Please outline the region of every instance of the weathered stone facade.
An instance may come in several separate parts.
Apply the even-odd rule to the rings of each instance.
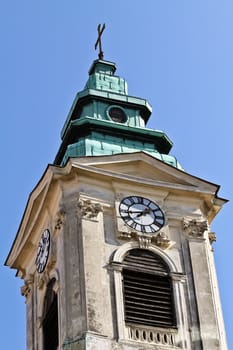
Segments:
[[[19,231],[7,260],[8,265],[18,270],[18,276],[24,280],[22,292],[26,299],[27,309],[27,350],[43,350],[43,325],[46,288],[50,280],[55,279],[53,289],[58,298],[59,349],[72,350],[133,350],[164,349],[227,350],[220,302],[213,258],[212,242],[215,238],[210,230],[210,223],[226,201],[217,197],[218,186],[190,175],[150,156],[142,152],[136,153],[94,157],[71,158],[64,167],[49,166],[42,178],[30,196]],[[174,310],[178,327],[168,328],[150,327],[125,323],[124,298],[122,287],[122,265],[126,252],[136,248],[148,250],[162,258],[170,269],[174,299]],[[132,229],[125,224],[119,214],[119,202],[128,195],[144,196],[156,202],[165,213],[165,226],[157,234],[143,234]],[[42,232],[48,228],[52,236],[48,260],[45,269],[42,273],[37,273],[35,263],[38,245]]]

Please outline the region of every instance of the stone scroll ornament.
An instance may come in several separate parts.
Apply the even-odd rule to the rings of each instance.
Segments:
[[[81,211],[81,216],[86,219],[95,219],[99,213],[100,212],[102,212],[102,208],[100,204],[98,203],[93,203],[91,200],[87,199],[79,199],[78,203],[78,207]]]
[[[26,298],[31,294],[33,287],[34,279],[33,275],[28,276],[30,277],[25,278],[24,282],[26,283],[21,287],[21,295],[26,297]]]
[[[57,213],[55,218],[54,227],[55,230],[59,230],[61,229],[64,222],[65,216],[66,212],[65,214],[65,209],[63,208],[61,208]]]
[[[183,226],[184,230],[190,237],[199,238],[203,238],[204,233],[208,228],[207,221],[205,220],[198,220],[194,219],[184,218],[183,222]]]

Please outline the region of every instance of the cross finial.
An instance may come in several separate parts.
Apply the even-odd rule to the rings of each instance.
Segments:
[[[104,56],[104,54],[102,50],[102,46],[101,39],[102,34],[105,28],[105,24],[104,23],[101,29],[101,24],[99,24],[97,28],[98,33],[98,37],[96,42],[95,45],[95,51],[97,47],[99,44],[99,53],[98,55],[99,59],[103,60]]]

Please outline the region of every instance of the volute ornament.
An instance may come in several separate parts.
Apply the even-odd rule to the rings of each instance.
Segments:
[[[97,218],[97,215],[101,212],[103,211],[102,207],[99,203],[95,203],[88,199],[79,199],[78,204],[78,208],[80,209],[81,215],[83,218],[88,219],[92,219]]]
[[[133,239],[138,241],[139,245],[139,247],[143,249],[148,249],[152,243],[162,249],[166,249],[171,247],[174,243],[174,242],[169,239],[167,234],[165,232],[161,232],[156,235],[157,236],[146,234],[142,234],[138,232],[132,232],[132,237]]]
[[[21,295],[26,297],[26,298],[31,294],[33,286],[34,280],[33,275],[30,276],[24,279],[25,284],[21,287]]]
[[[216,233],[214,232],[209,232],[208,235],[210,243],[211,244],[214,242],[216,242]]]
[[[168,236],[165,232],[161,232],[156,235],[158,236],[155,236],[154,241],[156,245],[162,249],[166,249],[170,247],[171,246],[171,242],[168,238]]]
[[[54,226],[55,230],[59,230],[61,229],[64,222],[65,215],[65,211],[62,207],[62,209],[58,211],[56,215],[55,220]]]
[[[184,218],[183,222],[183,226],[185,233],[189,235],[190,237],[199,238],[203,238],[204,233],[208,228],[207,221],[205,220],[201,220],[186,218]]]

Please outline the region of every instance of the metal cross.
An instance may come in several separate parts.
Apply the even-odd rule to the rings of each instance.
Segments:
[[[97,47],[99,44],[99,53],[98,55],[99,59],[103,60],[104,56],[104,54],[102,50],[102,46],[101,39],[102,34],[105,28],[105,24],[104,23],[101,29],[101,24],[99,24],[97,28],[98,32],[98,36],[97,40],[95,44],[95,51]]]

